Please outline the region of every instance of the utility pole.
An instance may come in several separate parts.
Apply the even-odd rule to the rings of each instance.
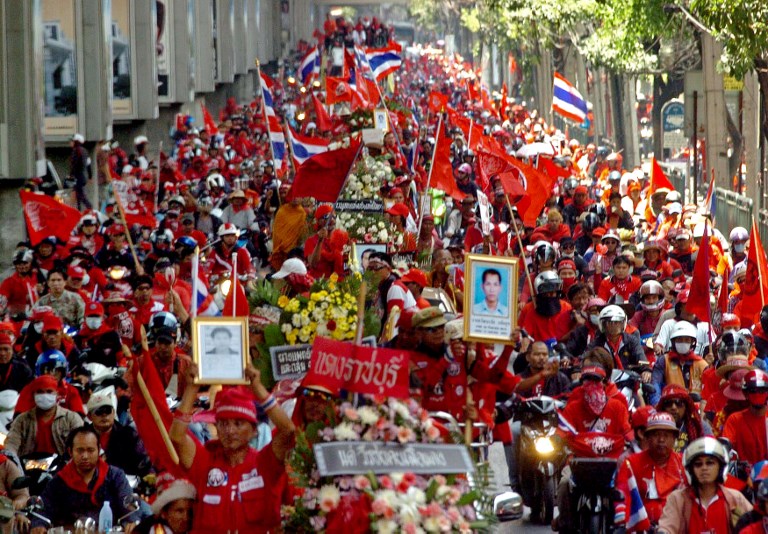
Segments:
[[[706,160],[707,168],[702,170],[701,175],[705,177],[709,176],[709,170],[714,168],[716,185],[731,191],[731,178],[728,174],[726,111],[725,105],[723,76],[715,70],[722,52],[722,46],[707,32],[700,33],[702,44],[702,62],[706,108],[705,112],[706,142]]]

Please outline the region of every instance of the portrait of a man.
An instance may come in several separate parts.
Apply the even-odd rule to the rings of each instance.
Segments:
[[[493,268],[487,268],[482,273],[481,278],[480,291],[478,295],[482,297],[480,301],[475,303],[472,310],[472,314],[483,315],[490,315],[500,317],[507,317],[509,314],[508,306],[504,303],[507,301],[506,289],[503,284],[501,272],[497,269]]]
[[[212,355],[237,355],[240,353],[232,348],[233,334],[229,328],[225,327],[216,327],[211,330],[210,334],[211,340],[207,350],[205,354]]]
[[[193,360],[198,364],[200,373],[198,383],[205,384],[235,384],[247,382],[244,373],[248,352],[248,340],[247,319],[238,317],[228,318],[215,317],[217,318],[199,317],[194,319],[193,326]]]

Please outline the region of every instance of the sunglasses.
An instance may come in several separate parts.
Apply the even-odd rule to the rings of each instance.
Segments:
[[[112,406],[101,406],[94,410],[92,413],[97,416],[104,416],[112,414],[114,410]]]
[[[312,389],[305,388],[301,390],[301,395],[306,398],[313,398],[327,401],[332,399],[332,396],[330,394]]]
[[[444,326],[436,326],[434,327],[420,327],[419,329],[429,333],[434,333],[444,329]]]
[[[670,399],[672,400],[665,401],[663,405],[665,408],[670,406],[685,407],[687,403],[686,402],[685,400],[681,399]]]

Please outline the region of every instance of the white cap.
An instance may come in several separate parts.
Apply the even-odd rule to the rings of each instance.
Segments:
[[[126,165],[122,168],[121,173],[122,174],[128,174],[132,173],[133,169],[133,166],[129,165]]]
[[[279,271],[278,271],[272,275],[272,279],[281,279],[286,277],[291,274],[307,275],[307,270],[306,265],[299,258],[289,258],[284,262]]]
[[[142,135],[141,135],[134,138],[134,145],[138,145],[144,143],[148,143],[148,139],[146,136]]]
[[[104,406],[111,406],[115,411],[117,408],[117,401],[114,386],[108,386],[92,394],[87,404],[87,409],[89,413],[92,412],[98,408]]]
[[[682,213],[682,205],[678,202],[673,202],[667,206],[668,213],[673,214],[678,214]]]
[[[81,144],[85,142],[85,140],[84,136],[78,133],[76,133],[72,136],[71,140],[75,142],[81,143]]]

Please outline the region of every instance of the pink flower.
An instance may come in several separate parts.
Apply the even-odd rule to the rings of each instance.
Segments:
[[[366,233],[363,237],[365,243],[371,243],[373,240],[373,238],[371,234],[370,233]]]
[[[348,419],[354,421],[355,421],[359,420],[359,416],[358,411],[351,407],[347,407],[344,411],[344,416]]]
[[[456,488],[451,488],[448,494],[447,498],[447,502],[451,504],[455,504],[460,499],[462,495],[461,491]]]
[[[397,431],[397,438],[400,443],[405,443],[413,441],[415,437],[414,431],[407,427],[399,427]]]
[[[428,505],[427,510],[427,515],[437,517],[442,515],[442,509],[440,505],[436,502],[433,502]]]
[[[382,488],[387,489],[394,489],[394,485],[390,477],[386,475],[384,475],[379,478],[379,482]]]
[[[400,482],[397,487],[398,491],[405,493],[408,489],[408,488],[412,486],[416,480],[416,476],[412,473],[408,472],[408,473],[403,474],[402,478]]]
[[[403,531],[407,534],[416,534],[417,532],[417,528],[416,524],[412,523],[407,524],[403,526]]]
[[[447,512],[447,516],[452,523],[458,522],[461,518],[461,515],[459,511],[456,507],[452,506],[448,508]]]
[[[440,433],[439,429],[435,426],[430,426],[426,431],[426,435],[429,441],[437,441],[440,437]]]
[[[357,489],[362,491],[371,487],[371,482],[366,476],[359,475],[354,478],[354,487]]]
[[[375,499],[371,505],[371,509],[374,514],[384,517],[388,519],[394,516],[394,511],[390,505],[383,499]]]
[[[442,532],[447,532],[451,531],[452,526],[451,522],[448,517],[447,517],[443,515],[438,518],[438,523]]]

